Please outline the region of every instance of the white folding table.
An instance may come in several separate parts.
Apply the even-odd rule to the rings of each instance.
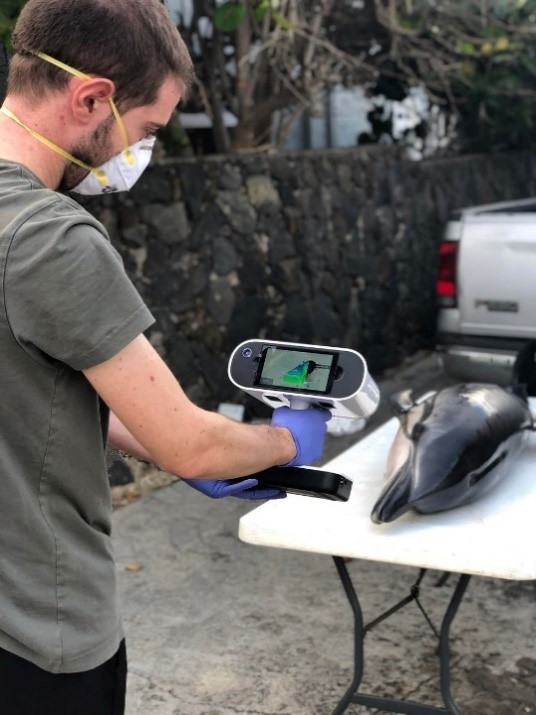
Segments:
[[[383,485],[387,454],[398,427],[398,420],[391,419],[322,468],[339,473],[354,480],[349,502],[336,502],[289,494],[285,500],[275,500],[262,505],[240,519],[239,539],[252,544],[332,555],[354,615],[354,678],[332,715],[340,715],[352,703],[406,715],[461,714],[450,693],[449,655],[449,629],[464,594],[471,575],[517,580],[535,580],[536,571],[536,433],[529,433],[526,447],[512,472],[486,496],[470,505],[432,515],[409,513],[390,524],[374,525],[370,519],[370,513]],[[359,692],[363,671],[364,656],[363,641],[366,631],[411,600],[418,600],[420,581],[426,569],[459,574],[458,582],[444,616],[439,636],[440,680],[444,708],[411,701],[402,701]],[[348,573],[344,557],[370,560],[417,567],[421,572],[409,595],[370,624],[364,625],[357,593]],[[531,408],[536,409],[536,401],[531,397]]]

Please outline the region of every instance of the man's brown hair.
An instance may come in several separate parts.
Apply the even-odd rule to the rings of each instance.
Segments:
[[[114,99],[123,112],[133,108],[155,102],[162,83],[167,76],[174,75],[183,85],[186,94],[193,75],[192,63],[185,44],[166,9],[159,0],[29,0],[23,8],[13,33],[12,42],[16,52],[10,63],[7,94],[26,94],[38,100],[50,91],[63,89],[71,78],[70,74],[35,56],[35,52],[43,52],[87,74],[106,77],[115,83]]]

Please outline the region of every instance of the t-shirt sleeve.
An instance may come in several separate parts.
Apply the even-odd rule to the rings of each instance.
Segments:
[[[4,283],[6,312],[12,331],[22,347],[33,346],[52,358],[67,364],[77,371],[99,364],[112,357],[154,322],[153,317],[125,272],[121,257],[91,219],[86,223],[60,222],[43,218],[36,230],[36,224],[24,226],[15,234],[7,257]]]

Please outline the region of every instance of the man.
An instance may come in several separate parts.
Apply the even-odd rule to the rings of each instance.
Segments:
[[[124,272],[120,258],[110,244],[103,226],[58,189],[90,194],[129,189],[148,162],[156,130],[167,123],[175,106],[187,91],[193,67],[183,42],[159,0],[28,0],[12,37],[16,53],[11,61],[7,95],[0,112],[0,705],[2,715],[117,715],[124,711],[126,656],[116,594],[110,535],[111,515],[105,460],[105,441],[184,478],[189,485],[212,497],[270,498],[282,495],[275,490],[260,489],[254,479],[230,481],[273,465],[309,463],[321,455],[328,416],[323,411],[278,409],[270,426],[243,425],[197,407],[188,400],[177,381],[142,333],[154,320]]]

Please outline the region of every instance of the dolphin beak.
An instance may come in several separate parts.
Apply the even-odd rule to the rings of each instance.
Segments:
[[[384,487],[371,512],[371,520],[376,524],[388,523],[395,520],[411,509],[412,505],[408,503],[410,494],[412,479],[412,471],[410,461],[407,461]]]

